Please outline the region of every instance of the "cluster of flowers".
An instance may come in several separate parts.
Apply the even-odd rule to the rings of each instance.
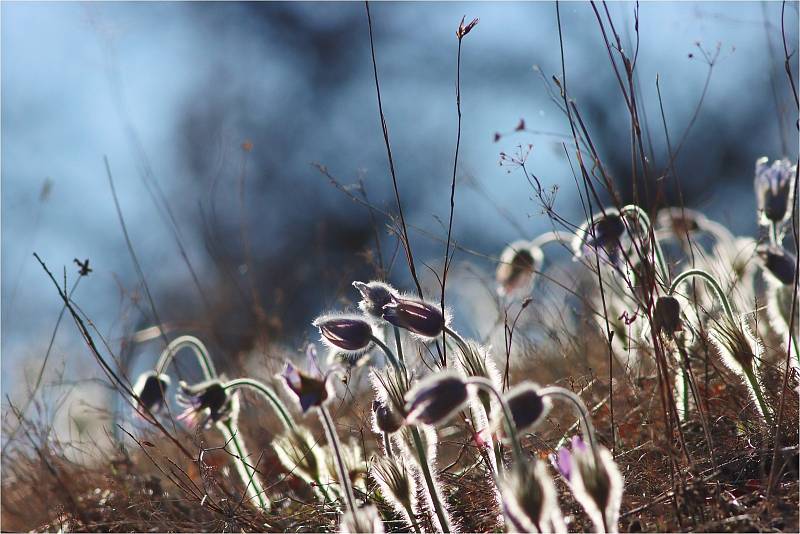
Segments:
[[[326,432],[328,447],[316,447],[309,431],[296,423],[277,393],[267,385],[247,377],[228,381],[218,376],[202,342],[187,335],[169,343],[154,370],[141,376],[134,389],[140,408],[155,414],[164,410],[170,381],[165,371],[180,348],[192,347],[206,380],[193,386],[181,382],[178,402],[186,408],[178,418],[193,424],[218,428],[235,449],[232,453],[249,497],[266,510],[271,506],[255,467],[247,463],[248,454],[237,428],[239,407],[235,391],[244,387],[257,391],[273,406],[286,431],[271,444],[287,468],[307,481],[325,503],[342,502],[341,532],[379,532],[384,530],[378,510],[368,502],[366,490],[356,494],[353,488],[364,475],[362,450],[340,441],[327,405],[336,395],[331,377],[351,367],[368,367],[375,396],[372,406],[373,430],[380,438],[379,454],[371,459],[368,470],[386,499],[417,533],[427,525],[442,533],[456,530],[437,472],[437,428],[463,413],[472,422],[490,481],[502,514],[497,521],[513,532],[567,532],[548,465],[524,450],[517,436],[541,422],[555,399],[573,406],[582,423],[582,433],[551,457],[551,462],[599,532],[616,532],[624,483],[610,452],[597,441],[589,412],[580,397],[567,389],[524,381],[505,391],[488,349],[452,330],[450,316],[438,305],[403,294],[382,281],[352,283],[361,295],[360,312],[323,315],[313,322],[331,353],[325,373],[320,370],[313,344],[307,351],[308,364],[304,370],[289,362],[279,377],[303,413],[316,411]],[[620,356],[631,353],[625,344],[661,340],[672,349],[683,380],[676,379],[677,398],[685,393],[690,374],[684,354],[688,344],[699,342],[700,320],[683,301],[691,297],[709,309],[716,300],[725,314],[718,318],[709,313],[704,326],[722,356],[750,387],[760,412],[768,422],[770,413],[759,384],[757,365],[759,349],[743,317],[736,315],[721,280],[732,273],[739,282],[747,271],[733,264],[739,245],[725,228],[690,210],[669,210],[659,216],[657,230],[638,206],[607,209],[588,220],[570,240],[575,259],[605,270],[611,306],[627,306],[632,301],[645,313],[647,325],[631,335],[631,322],[613,326],[622,333],[615,349]],[[756,248],[772,295],[771,322],[785,321],[781,333],[791,338],[783,304],[796,275],[793,256],[781,247],[792,199],[791,177],[796,171],[785,161],[776,162],[769,168],[759,159],[756,180],[760,218],[769,229],[770,243]],[[561,232],[551,232],[532,241],[513,243],[503,254],[497,272],[498,292],[507,298],[528,297],[544,260],[543,245],[565,239]],[[705,270],[694,266],[673,278],[661,243],[671,239],[683,243],[699,232],[714,237],[716,247]],[[404,356],[404,342],[453,346],[457,361],[424,376]],[[709,295],[694,287],[690,296],[677,293],[685,281],[695,278],[705,281],[712,290]],[[722,274],[716,270],[721,262],[728,269]],[[387,365],[373,354],[379,349]],[[394,337],[394,350],[384,340]],[[616,315],[609,309],[607,318],[613,322]]]

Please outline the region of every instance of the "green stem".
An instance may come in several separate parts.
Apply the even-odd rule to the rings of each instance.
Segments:
[[[635,215],[635,222],[643,226],[649,242],[652,243],[658,268],[664,281],[664,285],[669,284],[670,277],[666,262],[660,244],[652,230],[650,220],[646,213],[637,205],[630,204],[622,207],[619,214],[627,216],[630,215]]]
[[[235,449],[234,463],[242,481],[246,486],[246,492],[250,500],[257,499],[260,508],[265,511],[269,511],[270,505],[264,489],[254,468],[249,465],[246,460],[248,455],[245,448],[244,444],[240,438],[238,429],[231,418],[218,426],[221,431],[226,442],[232,443]]]
[[[522,451],[511,412],[509,407],[502,395],[490,380],[484,377],[469,377],[466,383],[472,384],[494,395],[501,407],[507,434],[512,443],[512,447],[516,462],[521,467],[524,461],[524,457]]]
[[[348,509],[354,518],[356,517],[355,499],[348,471],[343,459],[341,452],[341,446],[330,414],[324,404],[319,406],[320,418],[326,431],[330,447],[333,450],[339,474],[340,483],[344,489]]]
[[[429,466],[425,449],[417,427],[411,425],[410,430],[415,446],[421,469],[433,504],[434,510],[444,533],[449,533],[451,529],[449,518],[446,512],[440,495],[434,480]]]
[[[690,269],[677,276],[671,285],[668,291],[668,295],[672,296],[676,291],[680,284],[689,278],[698,277],[704,280],[713,290],[718,300],[722,305],[726,314],[732,320],[734,316],[730,303],[722,289],[716,280],[708,273],[700,269]]]
[[[213,362],[210,357],[206,346],[197,338],[193,336],[185,335],[177,338],[170,342],[161,354],[155,368],[156,373],[160,375],[164,373],[176,355],[182,348],[187,347],[192,349],[204,375],[205,380],[209,380],[218,377]]]
[[[405,370],[405,365],[399,362],[389,347],[376,337],[372,335],[372,340],[375,344],[379,346],[385,354],[392,365],[394,367],[399,370]]]
[[[255,379],[245,378],[235,379],[223,384],[223,389],[233,391],[246,388],[251,389],[257,392],[270,403],[278,414],[284,426],[287,430],[296,430],[296,425],[288,410],[272,388]]]
[[[405,363],[402,347],[400,330],[397,326],[393,326],[394,335],[395,339],[395,343],[400,363],[401,361],[404,365]]]

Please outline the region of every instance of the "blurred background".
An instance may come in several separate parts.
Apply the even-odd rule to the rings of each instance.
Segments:
[[[62,305],[55,288],[31,255],[36,251],[68,289],[79,274],[74,259],[89,260],[93,272],[81,281],[73,297],[116,353],[129,358],[132,372],[151,366],[160,348],[157,338],[135,350],[122,340],[160,322],[171,336],[190,331],[206,338],[222,362],[258,363],[276,357],[266,346],[295,351],[316,337],[309,323],[321,311],[348,306],[355,297],[349,281],[383,276],[399,287],[412,288],[405,260],[381,210],[397,213],[377,108],[365,10],[363,3],[2,3],[2,378],[4,421],[9,419],[7,398],[23,405],[39,372]],[[492,260],[507,243],[551,229],[529,184],[517,169],[499,165],[499,155],[532,143],[528,165],[547,189],[558,186],[554,209],[577,224],[582,213],[562,143],[569,142],[569,125],[547,91],[552,75],[562,73],[554,3],[447,3],[375,3],[372,12],[381,89],[405,214],[411,229],[411,241],[420,271],[432,289],[436,280],[422,263],[441,269],[457,123],[455,99],[456,30],[463,15],[481,22],[464,40],[461,79],[463,122],[453,240],[478,254],[457,251],[455,261],[479,279],[493,276]],[[669,163],[656,85],[658,79],[672,147],[681,146],[675,164],[685,204],[723,222],[738,234],[756,234],[752,178],[757,156],[797,158],[797,116],[784,69],[780,2],[659,2],[639,5],[637,80],[655,170]],[[560,5],[568,84],[603,159],[626,199],[630,199],[630,120],[591,5],[571,2]],[[68,316],[58,331],[43,382],[44,390],[101,374]],[[607,7],[628,52],[637,40],[634,3],[611,3]],[[121,209],[142,273],[134,266],[116,211],[103,157],[107,156]],[[71,393],[54,393],[60,414],[80,422],[82,401]],[[798,4],[785,4],[786,41],[793,51],[797,44]],[[664,180],[660,205],[679,203],[673,175]],[[374,211],[352,200],[353,195],[375,206]],[[523,118],[527,131],[514,131]]]

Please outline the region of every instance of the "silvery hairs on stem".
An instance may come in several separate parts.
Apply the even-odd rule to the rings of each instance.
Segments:
[[[384,498],[391,504],[395,511],[405,519],[415,530],[419,531],[415,516],[417,485],[415,478],[403,457],[399,456],[390,457],[386,456],[373,458],[370,467],[370,473],[378,485]]]

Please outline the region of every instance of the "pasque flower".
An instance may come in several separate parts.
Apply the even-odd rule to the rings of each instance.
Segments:
[[[784,248],[772,245],[768,246],[762,245],[757,248],[757,253],[766,272],[770,274],[773,279],[777,281],[782,285],[791,285],[794,281],[796,274],[796,258]]]
[[[543,419],[551,407],[551,402],[549,398],[540,395],[538,385],[529,381],[525,381],[511,388],[504,396],[509,409],[517,431],[520,432],[533,428]]]
[[[662,296],[657,299],[653,313],[653,326],[657,333],[664,333],[671,336],[678,332],[683,330],[683,324],[681,318],[681,309],[679,301],[674,296]]]
[[[502,481],[503,508],[509,523],[508,532],[566,532],[562,515],[558,505],[556,490],[552,480],[549,476],[544,462],[534,461],[525,463],[512,471],[511,475]]]
[[[450,372],[440,372],[431,375],[422,380],[406,394],[406,403],[407,421],[433,425],[445,422],[461,409],[467,402],[469,398],[468,386],[462,377]]]
[[[327,315],[321,316],[314,320],[312,324],[319,329],[323,342],[336,349],[346,352],[359,353],[368,349],[372,342],[373,334],[371,325],[364,319],[356,315],[344,314],[340,315]]]
[[[153,371],[141,373],[133,387],[137,402],[140,408],[146,409],[154,414],[159,412],[166,406],[166,399],[165,395],[170,383],[170,378],[165,374],[158,374]]]
[[[377,281],[373,281],[366,283],[358,281],[354,281],[352,285],[357,289],[362,296],[362,300],[359,303],[359,307],[368,315],[377,318],[382,318],[383,308],[392,301],[393,297],[398,296],[398,292],[393,288],[387,284]]]
[[[221,380],[214,379],[189,386],[184,381],[179,382],[180,392],[176,399],[178,403],[187,409],[176,418],[185,421],[191,426],[210,428],[212,424],[225,421],[235,416],[238,410],[238,402],[235,394],[231,395],[226,391]]]
[[[503,250],[496,271],[497,293],[502,296],[518,294],[523,295],[527,294],[532,287],[536,270],[540,269],[544,259],[543,251],[526,240],[520,240],[512,243]]]
[[[597,445],[594,451],[584,443],[580,437],[574,436],[572,440],[572,449],[563,448],[559,450],[556,464],[562,475],[569,485],[575,498],[582,506],[589,516],[598,531],[612,533],[618,530],[618,521],[624,482],[610,452],[604,447]]]
[[[419,299],[393,297],[392,301],[383,307],[383,319],[393,325],[411,332],[422,338],[434,338],[441,334],[446,325],[446,319],[439,306]]]
[[[284,370],[280,375],[288,389],[297,399],[303,412],[307,412],[310,408],[322,406],[329,396],[327,381],[326,377],[309,374],[301,371],[290,362],[287,362]]]
[[[390,403],[386,403],[376,399],[372,404],[373,416],[373,426],[375,431],[390,434],[395,432],[401,428],[404,422],[402,415],[393,410]]]
[[[762,225],[777,224],[787,221],[791,214],[791,209],[794,192],[794,180],[797,166],[787,159],[775,160],[770,167],[768,157],[761,157],[756,162],[754,185],[758,211]]]
[[[620,257],[620,241],[626,229],[622,216],[616,209],[608,208],[602,213],[596,214],[591,220],[584,223],[579,229],[572,243],[574,257],[579,258],[588,252],[598,251],[613,264],[618,264]]]

